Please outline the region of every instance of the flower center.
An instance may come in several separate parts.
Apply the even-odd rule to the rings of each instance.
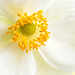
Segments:
[[[35,30],[36,32],[36,28],[35,24],[31,23],[33,24],[25,24],[24,26],[20,26],[20,28],[19,29],[22,34],[26,36],[30,36],[30,35],[34,34]]]
[[[18,15],[20,18],[16,21],[15,25],[14,23],[11,27],[8,28],[9,31],[5,34],[10,34],[8,33],[13,34],[13,37],[11,41],[13,42],[17,42],[20,49],[21,48],[23,52],[25,49],[27,54],[29,50],[30,52],[32,48],[34,51],[34,49],[38,50],[38,46],[39,47],[43,45],[45,46],[44,42],[48,41],[46,40],[49,39],[49,34],[51,33],[47,31],[48,27],[46,26],[48,26],[47,22],[47,18],[42,15],[43,11],[44,10],[39,10],[41,11],[36,12],[29,16],[28,16],[26,12],[24,15],[21,15],[19,12]]]

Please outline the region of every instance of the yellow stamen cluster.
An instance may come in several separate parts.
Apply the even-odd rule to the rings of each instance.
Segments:
[[[13,34],[13,36],[12,41],[17,42],[18,42],[18,46],[24,51],[25,49],[27,54],[29,50],[32,51],[30,50],[35,48],[37,51],[39,46],[40,47],[42,45],[46,46],[45,45],[44,42],[48,40],[46,39],[49,39],[49,36],[50,32],[47,32],[48,27],[46,26],[48,26],[47,22],[47,18],[42,15],[43,11],[43,10],[38,11],[36,14],[36,12],[29,16],[28,17],[26,12],[25,14],[21,16],[21,15],[19,12],[18,15],[20,18],[17,22],[7,29],[10,30],[10,31],[5,34],[10,34],[8,33]],[[32,24],[33,23],[37,26],[35,27],[39,27],[37,28],[36,29],[37,34],[35,33],[30,36],[26,36],[21,34],[19,31],[20,26],[23,26],[27,24]],[[33,36],[34,34],[39,36],[36,36],[38,37]],[[30,38],[31,36],[36,37],[34,38]],[[38,34],[39,31],[40,34]]]

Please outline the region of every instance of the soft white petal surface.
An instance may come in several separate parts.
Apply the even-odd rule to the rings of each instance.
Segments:
[[[75,16],[75,0],[50,0],[50,4],[48,8],[45,12],[46,15],[49,20],[49,24],[50,23],[61,20],[63,17],[64,19],[64,17],[69,15],[69,16],[73,15],[71,16]]]
[[[12,39],[12,35],[7,35],[6,33],[8,30],[8,28],[10,24],[9,23],[7,24],[0,23],[0,48],[7,44],[7,42],[8,44],[11,39]]]
[[[46,10],[49,4],[50,0],[39,0],[41,1],[37,0],[2,0],[4,1],[0,1],[0,5],[1,3],[0,7],[2,10],[3,11],[8,12],[10,16],[11,15],[13,17],[17,15],[17,13],[23,13],[24,15],[24,12],[28,12],[30,14],[37,11],[43,9],[41,10]]]
[[[37,11],[43,9],[41,10],[46,10],[48,7],[50,0],[39,0],[41,1],[37,0],[11,0],[11,1],[13,4],[14,5],[18,7],[18,10],[20,7],[23,11],[24,12],[29,12],[27,13],[31,14]],[[18,5],[15,5],[16,4]],[[21,10],[20,9],[20,11],[21,11]]]
[[[72,75],[72,73],[71,72],[67,72],[61,71],[51,67],[52,66],[49,66],[39,53],[38,51],[34,50],[33,52],[34,54],[37,66],[37,71],[35,75]]]
[[[0,0],[0,23],[1,21],[5,23],[5,22],[8,23],[9,21],[9,23],[13,22],[13,24],[16,20],[17,14],[18,11],[16,7],[14,7],[14,5],[7,0]],[[12,0],[10,0],[10,1],[11,1]]]
[[[28,54],[24,52],[20,49],[19,48],[17,45],[18,44],[13,43],[13,45],[11,42],[10,44],[1,50],[0,48],[1,52],[0,50],[0,75],[35,75],[36,70],[36,66],[33,54],[31,53],[33,52],[29,52]]]
[[[47,62],[47,63],[56,68],[66,71],[75,71],[75,7],[74,9],[75,5],[75,0],[53,0],[55,1],[50,1],[57,7],[53,7],[51,8],[50,7],[49,12],[47,10],[46,12],[48,12],[47,14],[47,16],[50,15],[48,18],[49,20],[49,31],[51,32],[50,37],[50,38],[46,44],[46,47],[41,47],[39,51],[44,58]],[[50,12],[50,11],[51,10],[51,12],[52,13],[48,13]],[[51,19],[51,17],[52,18],[52,22]],[[52,17],[53,16],[53,19]]]
[[[50,2],[50,0],[27,0],[28,4],[26,6],[28,7],[26,7],[29,12],[29,14],[31,14],[40,10],[41,10],[45,11],[48,7]],[[24,7],[24,9],[25,9],[25,8]]]

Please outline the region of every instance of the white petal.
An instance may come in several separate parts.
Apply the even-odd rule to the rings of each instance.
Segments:
[[[8,1],[4,0],[1,0],[0,3],[0,48],[8,43],[9,43],[10,39],[11,41],[12,35],[6,35],[6,32],[8,32],[8,27],[12,25],[16,22],[16,19],[14,13],[17,15],[15,12],[15,9],[12,9],[15,7],[12,7],[12,4],[9,4]],[[10,5],[11,5],[11,6],[10,7]]]
[[[9,43],[12,38],[12,35],[6,35],[6,32],[8,32],[8,27],[12,25],[16,22],[16,20],[17,16],[16,18],[17,14],[16,12],[17,10],[16,11],[17,7],[16,9],[12,4],[13,3],[11,3],[7,0],[1,0],[0,3],[0,48]]]
[[[50,27],[51,33],[50,38],[47,43],[46,46],[47,47],[41,47],[39,51],[41,54],[45,59],[48,63],[49,64],[59,69],[66,71],[75,71],[75,20],[72,16],[70,17],[67,18],[67,17],[61,20],[60,22],[52,24],[51,29]]]
[[[13,6],[11,5],[13,4],[9,4],[8,1],[8,0],[1,0],[0,3],[0,48],[8,43],[9,43],[10,39],[11,41],[12,35],[6,35],[6,32],[8,32],[8,27],[12,25],[16,22],[15,13],[17,15],[15,12],[15,10]]]
[[[1,10],[9,13],[7,14],[12,16],[10,17],[16,17],[17,15],[17,13],[23,13],[23,6],[26,5],[26,0],[2,0],[4,1],[0,1],[1,6],[0,4],[1,7],[0,8],[3,9]],[[26,8],[26,7],[25,6],[25,8]]]
[[[49,7],[46,11],[45,13],[47,16],[49,20],[49,23],[60,20],[66,15],[75,15],[75,0],[51,0],[50,3]]]
[[[74,38],[75,40],[75,34],[74,36],[75,30],[75,7],[74,9],[75,5],[75,0],[70,0],[72,1],[66,0],[67,1],[61,0],[54,0],[54,2],[52,1],[51,0],[52,4],[54,4],[50,6],[53,6],[52,8],[52,9],[50,8],[51,11],[47,12],[49,11],[46,12],[50,19],[49,20],[49,24],[50,22],[49,27],[49,31],[51,32],[50,39],[47,44],[47,46],[42,48],[42,50],[39,50],[42,55],[48,63],[48,64],[52,65],[52,66],[65,71],[74,71],[75,69],[75,42]],[[54,6],[53,5],[56,5]]]
[[[75,34],[74,36],[75,30],[75,16],[67,15],[69,16],[65,16],[65,18],[62,18],[62,20],[58,22],[54,23],[53,22],[51,26],[49,26],[49,30],[51,31],[51,37],[58,40],[62,41],[70,45],[75,47],[75,39],[74,41],[75,37]]]
[[[46,63],[46,62],[41,56],[38,51],[34,51],[33,50],[36,61],[37,67],[37,71],[36,75],[72,75],[72,73],[70,72],[66,72],[58,70],[54,68],[53,68]]]
[[[12,35],[8,34],[7,36],[6,32],[8,32],[8,29],[9,25],[1,23],[0,24],[0,48],[9,43],[12,38]]]
[[[30,14],[39,10],[46,10],[48,6],[50,0],[39,0],[41,1],[37,0],[2,0],[4,1],[0,1],[2,8],[4,7],[4,11],[6,7],[7,9],[5,10],[9,10],[8,11],[12,13],[9,13],[13,15],[13,13],[15,17],[15,11],[16,13],[16,14],[20,12],[21,13],[27,12],[30,13]],[[9,7],[8,8],[8,6],[9,6]],[[0,8],[1,8],[1,7],[0,6]],[[10,11],[10,10],[11,10],[12,11]]]
[[[0,49],[1,50],[0,53],[0,75],[35,75],[36,70],[36,66],[34,58],[32,52],[29,52],[28,54],[24,52],[20,49],[19,48],[17,45],[18,44],[12,43],[14,44],[10,43],[7,47],[3,48],[3,50]]]
[[[15,6],[11,4],[13,3],[11,3],[7,0],[1,0],[0,3],[0,21],[4,20],[5,22],[8,21],[6,22],[11,22],[15,23],[17,15],[17,10],[16,9],[18,8],[14,7]]]
[[[38,11],[39,10],[44,10],[44,11],[48,8],[50,1],[51,0],[39,0],[41,1],[37,0],[28,0],[28,4],[26,8],[29,10],[29,14],[31,14]],[[25,10],[25,7],[24,8]]]
[[[30,14],[39,10],[46,10],[48,7],[50,0],[39,0],[41,1],[37,0],[15,0],[17,1],[13,0],[13,4],[19,8],[17,9],[22,8],[24,12],[29,12]],[[18,5],[15,5],[16,4]]]
[[[8,16],[4,16],[7,15],[7,13],[5,15],[3,15],[3,13],[0,12],[0,23],[2,23],[10,26],[10,25],[13,25],[13,23],[16,23],[12,21],[11,19],[10,20]],[[0,24],[1,25],[1,24]]]

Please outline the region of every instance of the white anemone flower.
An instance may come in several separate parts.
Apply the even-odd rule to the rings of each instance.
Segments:
[[[75,0],[1,0],[0,3],[0,75],[72,75],[72,71],[73,73],[75,70],[75,33]],[[46,46],[43,46],[39,47],[38,51],[36,50],[29,51],[28,53],[24,52],[27,50],[23,51],[18,47],[17,43],[11,42],[11,40],[13,37],[13,36],[9,34],[10,35],[5,34],[8,30],[9,27],[16,23],[18,19],[17,13],[21,13],[19,14],[18,14],[20,17],[20,14],[24,14],[26,11],[28,15],[34,14],[32,13],[36,12],[40,10],[42,10],[44,11],[44,15],[47,17],[48,23],[48,31],[50,31],[51,32],[50,37],[47,41],[46,43],[45,41]]]

